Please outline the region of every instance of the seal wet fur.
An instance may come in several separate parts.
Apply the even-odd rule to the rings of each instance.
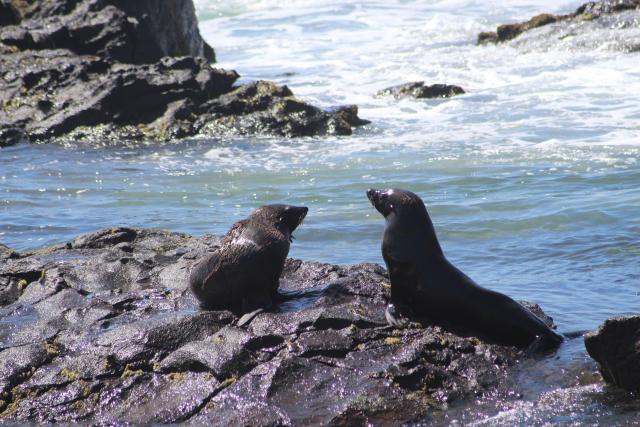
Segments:
[[[279,280],[293,238],[292,233],[304,219],[308,211],[308,207],[299,207],[280,204],[273,204],[260,207],[250,214],[246,219],[236,222],[227,233],[220,247],[196,265],[190,274],[189,282],[190,288],[204,309],[228,309],[237,314],[245,314],[239,321],[239,325],[246,324],[259,312],[271,306],[277,295]]]
[[[385,218],[385,227],[382,245],[382,253],[391,279],[391,303],[384,314],[388,322],[395,326],[402,326],[404,322],[398,312],[425,318],[457,330],[469,331],[495,343],[511,345],[536,351],[556,348],[564,339],[527,309],[506,295],[481,287],[450,263],[444,255],[423,201],[415,194],[409,191],[397,189],[381,190],[369,189],[366,194],[373,205]]]

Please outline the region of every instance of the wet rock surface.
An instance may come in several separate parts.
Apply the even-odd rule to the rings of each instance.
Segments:
[[[141,141],[162,141],[196,135],[213,136],[223,134],[273,134],[287,136],[323,135],[328,134],[349,135],[353,127],[365,123],[357,117],[357,108],[352,106],[325,111],[296,99],[287,87],[263,81],[234,87],[237,72],[212,68],[209,63],[215,59],[213,50],[200,38],[192,0],[166,2],[159,0],[130,1],[112,0],[50,0],[39,2],[4,0],[0,5],[4,23],[0,29],[0,147],[22,142],[79,141],[90,143]]]
[[[0,417],[5,421],[118,423],[133,422],[137,424],[188,422],[218,425],[401,424],[440,412],[451,403],[487,395],[510,395],[505,385],[510,371],[527,355],[515,348],[492,345],[473,337],[461,338],[438,327],[414,325],[399,331],[386,325],[383,312],[389,296],[389,283],[383,268],[374,264],[339,266],[288,259],[281,280],[281,289],[298,293],[297,297],[257,316],[244,328],[236,327],[237,317],[227,311],[201,311],[186,286],[191,266],[221,242],[218,236],[195,237],[149,229],[113,228],[81,236],[66,244],[21,254],[2,247],[0,267],[1,322],[0,337]],[[544,317],[538,306],[527,306]]]
[[[396,98],[410,97],[415,98],[445,98],[466,93],[461,87],[456,85],[440,84],[427,85],[422,81],[402,84],[384,89],[376,94],[379,96],[392,96]]]
[[[584,340],[587,351],[598,363],[600,371],[604,380],[609,383],[630,391],[640,391],[640,316],[625,316],[612,318],[605,321],[596,331],[586,334]]]
[[[210,62],[215,60],[214,51],[201,37],[197,29],[197,21],[192,0],[176,0],[169,2],[158,0],[139,0],[134,2],[123,0],[47,0],[43,1],[15,0],[4,0],[3,5],[6,14],[13,17],[8,24],[0,29],[0,41],[7,47],[19,50],[67,49],[78,55],[96,55],[112,61],[138,64],[155,62],[165,56],[201,56]]]
[[[626,51],[637,51],[640,47],[638,39],[640,35],[640,29],[637,24],[640,17],[640,0],[605,0],[596,2],[589,2],[582,5],[573,12],[566,14],[553,14],[543,13],[523,22],[501,25],[493,32],[483,32],[478,35],[478,44],[484,44],[505,42],[517,38],[517,42],[513,46],[524,47],[533,47],[541,49],[557,46],[569,48],[604,48]]]

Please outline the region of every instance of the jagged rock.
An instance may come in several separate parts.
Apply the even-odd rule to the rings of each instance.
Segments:
[[[0,244],[0,260],[3,260],[11,258],[17,258],[19,257],[19,253],[6,246],[2,244]]]
[[[0,0],[0,2],[13,11],[16,23],[25,19],[38,18],[45,18],[52,15],[63,15],[71,13],[74,9],[82,0]]]
[[[352,126],[358,126],[369,122],[357,118],[357,107],[353,106],[340,107],[329,111],[324,111],[295,98],[288,86],[279,86],[267,81],[260,81],[243,85],[201,106],[201,114],[196,124],[202,134],[213,135],[224,133],[251,134],[276,134],[286,136],[305,136],[331,134],[342,135],[350,135]]]
[[[640,315],[611,318],[605,321],[596,331],[586,334],[584,338],[586,348],[590,356],[598,362],[599,369],[605,381],[630,391],[640,391]]]
[[[14,25],[20,22],[20,16],[18,11],[9,0],[0,0],[0,26]]]
[[[617,31],[627,31],[621,40],[616,40],[618,49],[631,51],[640,46],[637,41],[638,31],[634,31],[640,14],[640,0],[601,0],[603,1],[585,3],[571,13],[560,15],[543,13],[523,22],[502,25],[498,26],[495,32],[483,32],[478,35],[478,44],[498,43],[514,39],[524,33],[536,28],[547,27],[547,31],[541,33],[537,36],[544,41],[535,41],[544,45],[557,44],[568,38],[575,39],[569,42],[575,45],[583,44],[589,47],[595,47],[609,42],[610,35],[601,33],[596,35],[597,40],[590,40],[596,30]],[[546,44],[543,39],[547,39]]]
[[[10,71],[4,73],[5,88],[0,93],[0,101],[3,107],[0,111],[0,121],[13,128],[23,127],[33,140],[41,140],[65,134],[78,127],[105,124],[143,126],[148,125],[164,115],[169,105],[180,100],[188,100],[194,103],[199,103],[229,91],[237,77],[237,73],[211,68],[203,58],[186,57],[178,58],[164,58],[153,65],[138,65],[111,63],[97,57],[76,55],[64,50],[46,50],[3,55],[0,59],[0,68]],[[144,131],[159,133],[166,130],[158,125]]]
[[[9,146],[24,142],[29,142],[29,138],[26,132],[22,129],[18,127],[7,127],[0,130],[0,147]]]
[[[379,92],[377,96],[384,96],[391,95],[397,98],[405,97],[422,98],[444,98],[466,93],[461,87],[454,85],[440,84],[426,85],[423,81],[417,82],[407,83],[387,88]]]
[[[478,36],[478,44],[482,44],[502,42],[513,39],[525,31],[552,23],[571,18],[571,15],[558,15],[548,14],[544,13],[536,16],[527,21],[518,23],[506,24],[498,26],[496,32],[481,32]]]
[[[79,55],[87,54],[98,55],[106,59],[128,63],[153,63],[165,56],[202,56],[211,62],[216,60],[213,49],[202,39],[197,28],[197,21],[192,0],[174,0],[170,2],[159,0],[138,0],[134,2],[125,0],[47,0],[43,1],[5,0],[4,6],[10,23],[14,25],[0,28],[0,42],[21,49],[67,49]]]
[[[288,136],[324,135],[328,134],[349,135],[353,127],[367,123],[357,117],[357,107],[351,106],[325,111],[296,99],[288,88],[264,81],[234,87],[237,72],[212,68],[209,63],[214,59],[213,51],[199,36],[192,0],[142,0],[133,2],[122,0],[1,0],[0,11],[8,25],[0,26],[0,147],[23,142],[77,142],[93,144],[126,143],[132,141],[163,141],[197,135],[216,136],[223,134],[272,134]]]
[[[473,337],[459,337],[437,326],[415,324],[398,331],[386,325],[383,311],[389,297],[389,284],[383,268],[374,264],[341,266],[287,259],[281,280],[281,288],[298,292],[299,296],[255,317],[246,328],[236,327],[237,317],[228,311],[201,311],[186,286],[190,267],[221,241],[216,235],[200,238],[155,230],[115,227],[84,235],[67,243],[4,259],[0,266],[0,281],[21,281],[13,299],[2,300],[0,339],[0,419],[7,422],[79,422],[85,424],[140,423],[147,424],[187,422],[217,425],[397,424],[419,420],[440,410],[448,402],[474,399],[485,394],[512,396],[512,386],[505,383],[506,376],[525,354],[515,348],[491,345]],[[538,306],[528,307],[544,318]]]
[[[74,55],[66,50],[45,50],[27,53],[21,52],[0,56],[0,65],[7,70],[19,70],[27,68],[27,72],[9,71],[4,74],[5,90],[0,92],[0,121],[9,128],[1,131],[7,144],[29,138],[38,141],[63,136],[67,139],[100,139],[105,138],[137,140],[148,139],[166,140],[195,134],[216,135],[223,133],[263,133],[296,136],[327,134],[351,134],[351,127],[365,123],[357,115],[357,106],[348,106],[327,112],[298,100],[287,87],[263,81],[244,85],[234,89],[232,85],[238,76],[235,72],[212,68],[200,57],[164,58],[156,64],[146,65],[115,64],[96,57]],[[29,62],[28,68],[23,64]]]

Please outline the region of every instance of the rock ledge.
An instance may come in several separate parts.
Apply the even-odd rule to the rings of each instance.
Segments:
[[[489,394],[509,395],[504,385],[510,371],[526,355],[514,348],[487,344],[473,337],[461,338],[433,325],[396,330],[386,326],[383,313],[390,289],[384,268],[373,264],[341,266],[288,259],[281,280],[281,289],[305,293],[269,312],[260,314],[245,328],[235,327],[236,316],[226,311],[201,311],[186,288],[188,272],[193,263],[221,241],[216,235],[199,238],[156,230],[116,227],[81,236],[66,244],[21,254],[3,247],[0,268],[0,322],[9,326],[0,331],[0,416],[4,421],[155,424],[187,421],[217,425],[400,424],[438,413],[450,403]],[[528,306],[542,316],[538,306]]]

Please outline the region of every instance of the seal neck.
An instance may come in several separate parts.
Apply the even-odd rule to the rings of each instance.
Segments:
[[[443,256],[443,252],[436,235],[434,227],[425,209],[424,214],[415,216],[410,218],[406,216],[400,218],[393,212],[385,218],[385,236],[383,240],[383,244],[390,244],[391,242],[400,243],[402,247],[406,247],[410,250],[405,254],[422,255],[439,255]]]

